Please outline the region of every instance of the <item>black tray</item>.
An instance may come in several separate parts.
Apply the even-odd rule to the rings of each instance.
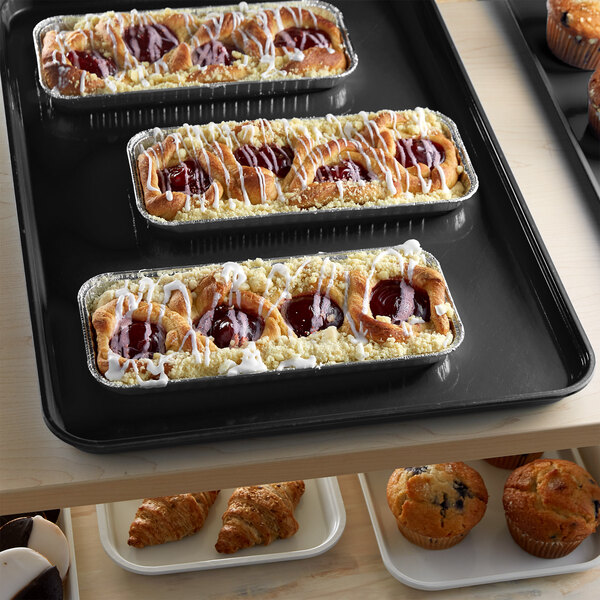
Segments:
[[[361,62],[354,75],[335,89],[286,97],[71,115],[53,110],[37,86],[31,31],[36,22],[52,14],[102,11],[105,2],[36,4],[29,0],[10,0],[2,6],[0,36],[5,102],[44,417],[49,428],[64,441],[86,451],[107,452],[404,419],[408,417],[549,402],[579,390],[588,382],[595,364],[592,350],[552,265],[433,2],[338,2]],[[77,292],[82,283],[97,273],[244,259],[395,245],[414,237],[440,261],[465,327],[465,341],[459,350],[435,366],[377,374],[301,377],[290,386],[289,380],[217,389],[211,394],[155,392],[129,399],[104,389],[89,374],[78,315]],[[404,220],[342,221],[334,225],[287,228],[235,235],[215,234],[178,239],[156,237],[135,214],[125,148],[128,138],[143,128],[230,119],[310,116],[428,105],[455,120],[480,179],[480,191],[456,211],[435,217]],[[165,3],[113,2],[117,9],[160,7]]]
[[[571,158],[571,162],[576,173],[580,172],[585,179],[589,179],[586,195],[600,201],[600,140],[592,133],[588,123],[588,82],[593,72],[575,68],[559,60],[550,50],[546,41],[546,0],[508,0],[518,27],[530,51],[528,57],[535,67],[533,75],[542,103],[546,108],[552,123],[556,125],[555,130],[564,130],[564,146]]]

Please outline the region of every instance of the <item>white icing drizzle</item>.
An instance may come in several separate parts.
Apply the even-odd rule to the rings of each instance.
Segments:
[[[449,306],[445,303],[443,304],[438,304],[434,306],[437,315],[440,316],[444,315],[448,312]]]
[[[262,359],[260,352],[256,346],[255,342],[248,342],[247,347],[242,350],[242,359],[240,363],[227,370],[227,376],[239,375],[249,373],[257,373],[264,372],[268,370]]]
[[[297,369],[310,368],[315,368],[317,365],[317,361],[316,356],[312,355],[307,358],[303,358],[299,356],[295,356],[289,359],[280,362],[276,370],[281,371],[287,368]]]

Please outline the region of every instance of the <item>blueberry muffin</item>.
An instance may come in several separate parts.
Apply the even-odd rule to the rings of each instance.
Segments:
[[[600,66],[600,0],[547,0],[547,42],[550,49],[557,58],[577,68],[592,70]]]
[[[486,487],[479,473],[462,462],[454,462],[396,469],[389,479],[387,487],[387,500],[401,533],[411,542],[426,549],[446,549],[459,543],[482,518],[487,507],[488,495]]]
[[[512,470],[540,458],[543,454],[543,452],[538,452],[534,453],[522,454],[490,458],[484,459],[488,463],[498,467]]]
[[[542,558],[558,558],[569,554],[585,539],[595,531],[600,521],[600,487],[588,472],[571,461],[556,459],[540,459],[514,470],[506,481],[503,494],[503,504],[508,527],[511,534],[516,543],[529,553]]]

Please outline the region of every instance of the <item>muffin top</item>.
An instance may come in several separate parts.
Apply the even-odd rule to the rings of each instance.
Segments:
[[[600,521],[600,487],[588,472],[573,462],[559,459],[539,459],[516,469],[509,476],[505,484],[503,496],[503,504],[507,519],[511,520],[516,526],[533,538],[540,541],[572,541],[581,540],[594,532]]]
[[[567,29],[572,30],[573,35],[580,35],[588,39],[596,39],[599,37],[600,25],[600,0],[547,0],[548,17],[554,19]]]
[[[462,462],[454,462],[396,469],[392,474],[387,484],[387,496],[388,504],[398,523],[422,535],[438,538],[459,535],[467,532],[480,521],[485,512],[488,498],[487,488],[478,472]]]
[[[594,104],[597,109],[600,105],[600,67],[598,67],[593,73],[589,81],[588,89],[590,101]]]

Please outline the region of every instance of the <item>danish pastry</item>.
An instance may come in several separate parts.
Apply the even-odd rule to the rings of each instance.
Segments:
[[[66,96],[115,93],[156,88],[195,86],[208,83],[331,76],[342,73],[348,68],[349,62],[342,35],[335,15],[324,8],[313,6],[305,9],[301,1],[278,6],[240,3],[235,10],[216,7],[202,9],[114,12],[76,17],[63,17],[65,29],[46,31],[41,42],[40,70],[44,81],[51,88]]]
[[[128,545],[138,548],[179,540],[195,533],[201,529],[207,517],[209,511],[216,500],[219,490],[192,494],[188,493],[171,496],[145,499],[137,511],[129,531]]]
[[[258,259],[241,263],[232,262],[159,273],[152,277],[121,279],[99,278],[100,283],[90,288],[86,302],[96,340],[95,357],[98,369],[107,380],[127,385],[162,385],[171,380],[321,366],[331,364],[439,353],[455,341],[455,314],[443,277],[432,258],[422,251],[417,240],[410,240],[401,246],[327,256],[321,255],[290,258],[280,262]]]
[[[464,168],[457,146],[443,117],[427,108],[402,111],[383,111],[325,118],[260,120],[191,126],[187,125],[169,133],[156,128],[143,141],[141,150],[137,155],[137,177],[140,199],[150,215],[169,221],[199,221],[326,208],[354,208],[362,206],[387,206],[462,198],[471,188],[471,181]]]
[[[229,499],[227,508],[222,517],[223,523],[215,547],[219,553],[229,554],[258,545],[267,545],[279,538],[289,538],[297,532],[299,526],[294,516],[294,512],[305,490],[304,480],[292,481],[237,488]]]

